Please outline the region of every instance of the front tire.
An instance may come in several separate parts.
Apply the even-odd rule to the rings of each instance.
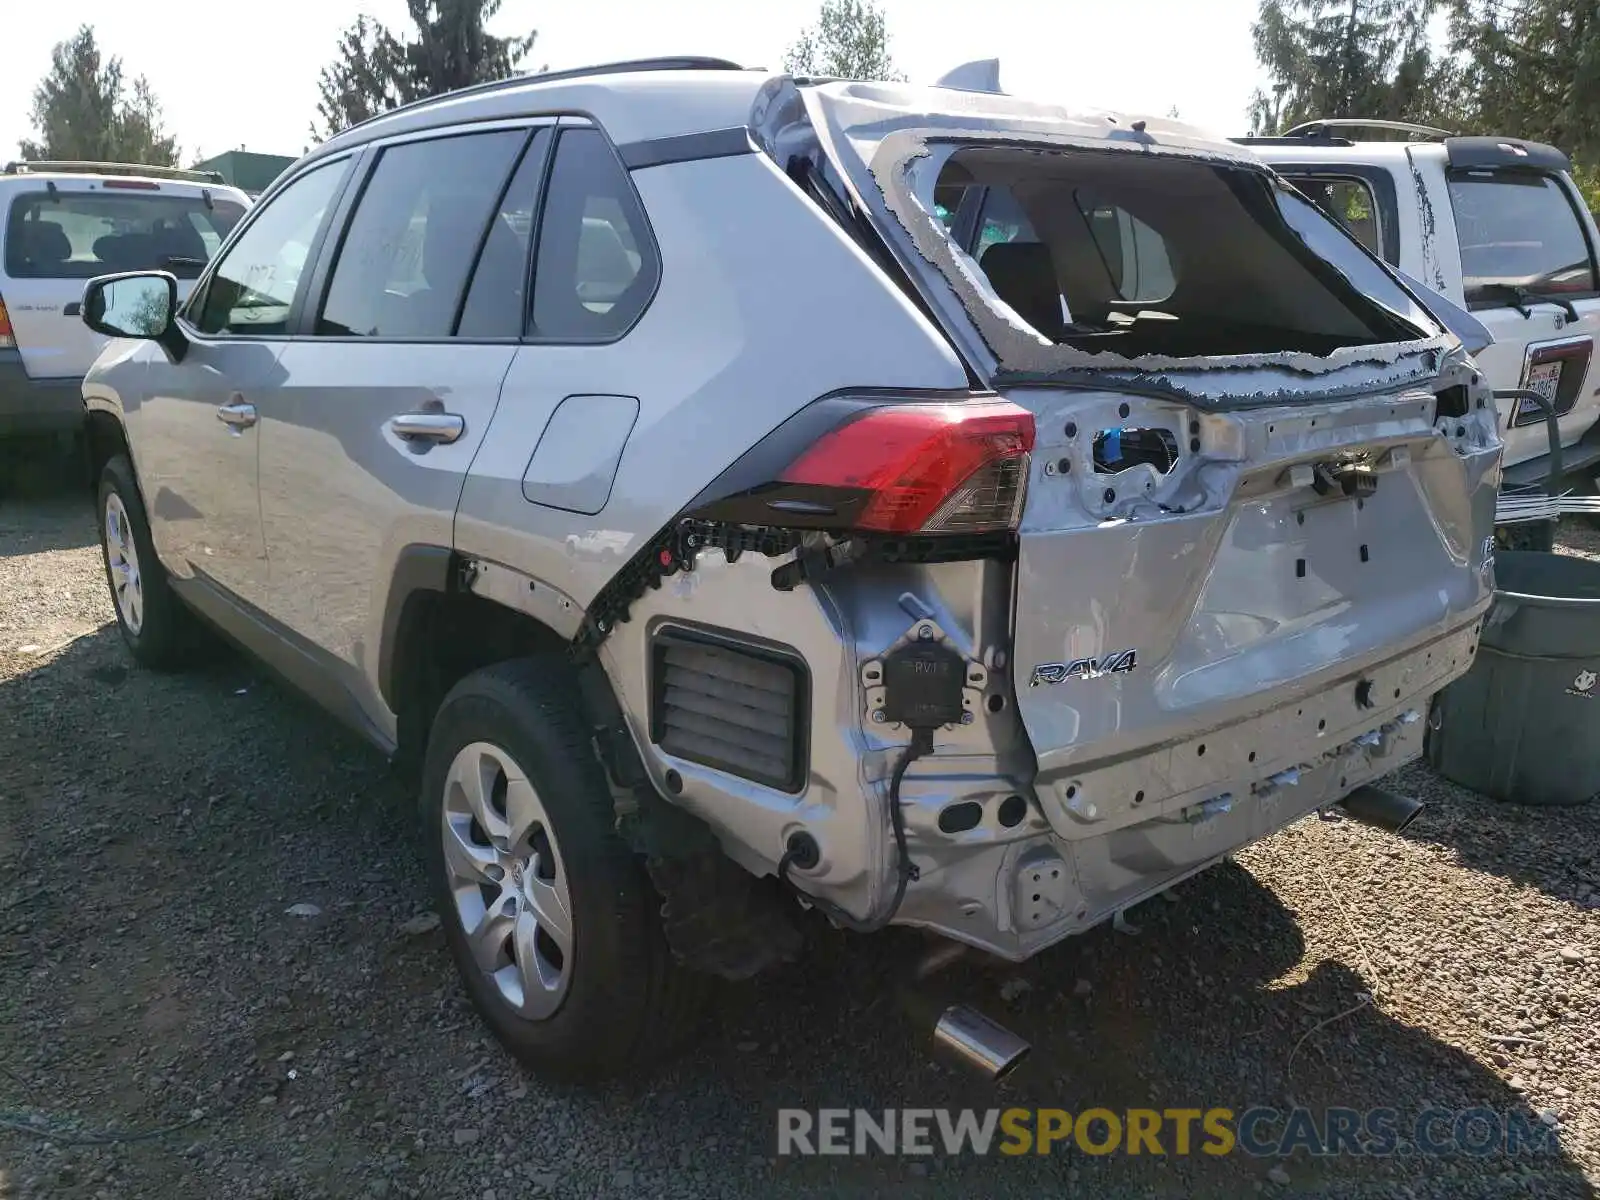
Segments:
[[[191,662],[201,634],[195,617],[174,594],[153,546],[148,521],[130,462],[125,455],[116,455],[107,462],[100,476],[97,497],[103,562],[116,620],[125,644],[140,665],[159,670],[175,670]]]
[[[690,1033],[704,982],[673,962],[659,927],[659,900],[638,861],[616,832],[612,795],[585,733],[564,661],[545,659],[508,661],[473,673],[451,689],[434,719],[423,770],[422,817],[429,873],[447,943],[473,1004],[493,1033],[515,1057],[541,1074],[584,1083],[614,1076],[664,1056]]]

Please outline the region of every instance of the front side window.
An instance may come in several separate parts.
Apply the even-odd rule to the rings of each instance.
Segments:
[[[315,333],[326,336],[438,338],[451,337],[463,291],[506,179],[527,139],[526,130],[504,130],[400,144],[385,149],[366,183],[339,250]]]
[[[1382,239],[1377,204],[1371,188],[1365,181],[1349,178],[1285,175],[1287,181],[1342,226],[1375,255],[1382,257]]]
[[[319,165],[304,173],[266,203],[218,264],[190,318],[202,333],[269,336],[285,334],[290,311],[317,231],[349,167],[348,159]]]
[[[1472,307],[1500,306],[1518,302],[1520,292],[1561,295],[1586,294],[1600,291],[1594,257],[1572,200],[1558,180],[1548,175],[1522,172],[1466,171],[1451,174],[1448,185],[1460,246],[1465,296]]]
[[[562,341],[603,341],[622,336],[643,311],[654,291],[659,271],[643,214],[625,170],[599,131],[582,128],[564,130],[558,139],[542,217],[534,275],[533,332],[539,338]]]
[[[165,269],[180,278],[195,279],[246,210],[240,204],[222,197],[161,192],[162,185],[140,181],[111,180],[93,190],[65,190],[31,192],[18,196],[11,205],[4,246],[6,273],[15,278],[86,279],[107,273]]]

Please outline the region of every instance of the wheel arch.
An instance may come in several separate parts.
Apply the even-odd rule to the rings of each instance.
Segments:
[[[450,547],[412,543],[399,552],[386,596],[376,674],[379,694],[397,720],[397,758],[406,769],[419,768],[434,714],[453,685],[473,671],[508,659],[567,651],[571,642],[535,616],[471,590],[467,561]]]
[[[91,406],[86,410],[85,429],[85,442],[88,460],[90,490],[98,489],[100,477],[107,463],[119,453],[127,455],[132,463],[132,452],[125,428],[119,416],[103,408]],[[134,470],[134,484],[139,487],[138,472]]]

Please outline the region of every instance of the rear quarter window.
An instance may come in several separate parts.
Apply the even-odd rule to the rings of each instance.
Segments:
[[[1481,307],[1510,304],[1519,290],[1556,295],[1585,295],[1600,291],[1594,252],[1568,189],[1552,176],[1528,172],[1465,171],[1450,174],[1448,185],[1460,247],[1465,296],[1471,305]]]
[[[659,277],[659,266],[643,213],[624,169],[598,129],[564,129],[557,142],[541,222],[534,272],[532,314],[533,334],[544,341],[608,341],[624,336],[649,303]]]
[[[180,278],[195,278],[245,212],[237,202],[213,196],[208,206],[205,197],[130,191],[62,189],[22,193],[11,202],[5,229],[4,256],[6,274],[12,278],[81,279],[122,271],[168,269]]]

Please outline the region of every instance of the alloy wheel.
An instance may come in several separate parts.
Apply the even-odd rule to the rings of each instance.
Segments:
[[[120,497],[114,492],[109,492],[105,505],[105,549],[114,598],[118,611],[128,631],[136,636],[141,632],[144,612],[144,596],[138,553],[127,511]]]
[[[570,984],[574,938],[571,898],[566,871],[546,810],[534,786],[507,752],[486,742],[473,742],[455,755],[446,777],[441,830],[450,895],[473,958],[510,1008],[530,1021],[548,1019],[558,1010]]]

